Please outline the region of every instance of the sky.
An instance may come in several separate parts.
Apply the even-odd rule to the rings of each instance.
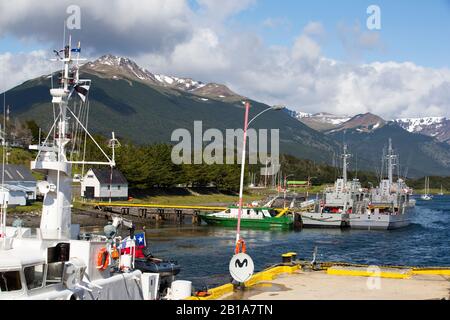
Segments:
[[[77,5],[81,9],[80,30],[66,30],[76,41],[81,40],[84,54],[90,61],[109,53],[130,58],[152,72],[225,84],[238,93],[269,104],[283,104],[294,110],[313,113],[321,111],[344,115],[371,112],[387,119],[430,116],[450,116],[450,0],[411,1],[401,0],[320,0],[310,1],[288,0],[145,0],[50,0],[43,2],[28,0],[0,1],[0,93],[32,78],[49,73],[56,68],[49,60],[53,50],[62,48],[65,20],[70,16],[66,9],[71,5]],[[380,30],[369,30],[366,24],[372,13],[366,12],[371,4],[380,8]]]

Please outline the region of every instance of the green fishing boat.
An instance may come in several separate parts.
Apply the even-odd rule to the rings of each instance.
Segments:
[[[241,227],[249,229],[292,229],[294,225],[294,221],[291,215],[288,215],[288,208],[282,211],[278,211],[272,208],[268,208],[262,207],[258,208],[254,207],[243,207],[241,219]],[[221,212],[211,214],[205,213],[201,213],[199,216],[201,220],[210,225],[226,227],[237,227],[239,207],[235,206],[232,206]]]

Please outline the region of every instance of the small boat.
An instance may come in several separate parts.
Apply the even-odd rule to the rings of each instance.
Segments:
[[[443,185],[441,185],[441,190],[438,195],[440,196],[444,196]]]
[[[135,263],[135,268],[144,272],[152,273],[156,273],[160,274],[160,277],[170,277],[175,276],[179,274],[181,270],[181,268],[177,261],[169,260],[168,261],[155,258],[151,257],[142,259],[136,258]]]
[[[422,200],[426,201],[430,201],[434,198],[430,195],[430,184],[429,177],[426,177],[425,180],[425,189],[424,193],[421,197]]]
[[[173,260],[166,260],[155,257],[151,252],[151,250],[146,241],[145,232],[141,232],[135,235],[134,232],[134,228],[131,235],[122,240],[122,244],[120,247],[120,254],[129,254],[131,251],[134,255],[134,268],[143,272],[160,274],[160,278],[167,277],[173,278],[181,272],[181,268],[177,261]],[[136,243],[135,246],[130,248],[126,244],[131,242],[132,237]],[[123,222],[123,218],[120,218]],[[130,222],[132,226],[132,222]]]
[[[241,228],[262,229],[292,229],[294,225],[294,220],[292,216],[288,214],[288,208],[280,212],[272,208],[266,207],[255,207],[247,206],[242,208],[241,223]],[[239,208],[238,206],[231,206],[227,209],[220,212],[211,214],[207,213],[200,213],[199,216],[201,220],[210,225],[226,227],[237,227]]]

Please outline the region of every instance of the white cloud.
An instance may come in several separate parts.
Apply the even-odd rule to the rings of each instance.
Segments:
[[[348,25],[344,23],[339,23],[337,27],[338,33],[343,47],[346,53],[348,61],[361,61],[365,53],[370,52],[379,51],[381,52],[385,50],[385,46],[381,38],[381,35],[379,31],[371,31],[362,28],[359,22],[357,22],[352,25]]]
[[[9,53],[0,54],[0,92],[2,92],[29,79],[48,74],[55,70],[55,65],[51,63],[47,52],[41,50],[28,53],[13,54]]]
[[[292,25],[290,21],[286,18],[278,18],[268,17],[270,18],[266,18],[262,23],[262,26],[266,28],[274,29],[276,28],[291,29]]]
[[[319,45],[313,40],[309,37],[305,35],[301,35],[301,36],[297,38],[293,47],[292,52],[292,58],[295,60],[303,60],[301,59],[307,60],[310,62],[314,62],[320,57],[321,49]]]
[[[319,22],[315,21],[311,22],[310,22],[305,26],[304,31],[305,34],[313,36],[321,36],[325,33],[325,29],[323,25]]]
[[[49,1],[16,0],[14,1],[0,1],[0,37],[8,34],[23,39],[28,39],[60,45],[63,33],[64,21],[70,16],[65,12],[70,5],[78,5],[81,10],[81,30],[73,30],[69,33],[84,42],[84,46],[98,53],[114,50],[128,55],[144,52],[166,52],[172,50],[174,45],[184,40],[191,35],[192,27],[190,20],[192,12],[186,0],[126,0],[67,0]]]

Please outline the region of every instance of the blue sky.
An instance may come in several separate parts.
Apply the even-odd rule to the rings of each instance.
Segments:
[[[342,44],[339,38],[338,25],[343,23],[349,26],[357,22],[366,30],[367,10],[368,6],[375,4],[381,8],[382,29],[380,30],[381,40],[385,47],[384,51],[369,52],[365,57],[365,61],[411,61],[424,66],[437,67],[450,67],[450,1],[444,0],[432,0],[428,1],[408,0],[317,0],[313,1],[285,0],[280,1],[268,0],[262,0],[235,17],[235,21],[251,29],[256,30],[268,43],[285,45],[292,43],[307,23],[311,21],[317,21],[323,24],[327,33],[322,48],[326,56],[340,60],[346,59]],[[287,24],[276,29],[269,29],[261,26],[262,22],[268,18],[286,19]]]

